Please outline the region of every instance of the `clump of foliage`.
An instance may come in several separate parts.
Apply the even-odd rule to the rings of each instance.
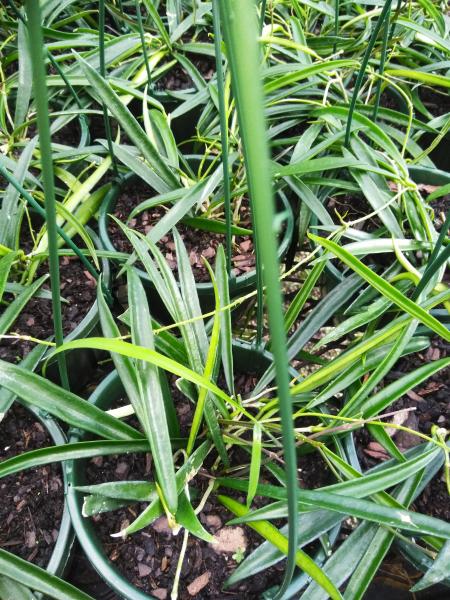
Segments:
[[[450,366],[450,358],[445,354],[390,378],[401,360],[421,355],[436,338],[448,347],[450,299],[448,276],[450,219],[443,199],[450,191],[449,166],[442,151],[450,128],[448,63],[450,22],[443,3],[409,2],[342,3],[233,0],[64,3],[45,2],[33,16],[29,0],[26,12],[11,0],[0,9],[4,27],[2,77],[0,174],[5,182],[0,211],[0,298],[6,306],[0,318],[0,335],[8,335],[27,302],[38,293],[46,277],[36,278],[37,268],[50,254],[57,348],[49,354],[60,360],[62,387],[35,373],[45,352],[39,346],[21,366],[0,361],[1,413],[16,400],[37,407],[84,433],[65,445],[33,451],[0,463],[0,477],[54,461],[75,461],[98,456],[150,452],[153,464],[152,478],[77,487],[70,492],[83,497],[84,518],[142,501],[147,507],[118,536],[132,535],[165,514],[172,529],[213,544],[214,539],[197,517],[210,494],[229,510],[231,522],[252,528],[261,538],[261,545],[247,556],[238,551],[228,587],[287,558],[283,583],[265,593],[266,598],[362,598],[391,547],[395,547],[424,574],[412,591],[449,583],[449,523],[415,510],[414,503],[430,482],[442,474],[450,494],[450,462],[446,428],[437,422],[427,430],[408,427],[398,401]],[[77,254],[96,280],[101,336],[68,341],[62,339],[57,266],[60,255]],[[128,406],[102,409],[70,391],[64,372],[64,353],[81,347],[109,352]],[[135,180],[147,185],[150,197],[135,205],[126,224],[109,214],[100,218],[115,223],[132,247],[130,254],[94,247],[88,225],[95,226],[102,203]],[[33,566],[23,576],[23,562],[0,549],[0,585],[24,585],[55,598],[87,598],[83,593]],[[212,307],[205,308],[180,229],[187,224],[201,235],[223,235],[213,260],[203,260],[209,275]],[[250,394],[242,397],[234,383],[239,369],[233,349],[245,339],[255,353],[269,356]],[[236,235],[251,235],[256,264],[252,288],[240,293],[231,269]],[[332,481],[316,490],[302,487],[298,467],[311,454],[328,468]],[[127,292],[120,308],[101,276],[101,259],[111,259]],[[144,235],[132,228],[133,217],[156,206],[166,212]],[[188,433],[182,438],[174,400],[176,388],[193,408]],[[384,460],[368,468],[358,452],[362,436],[375,443]],[[43,218],[29,250],[20,245],[34,211]],[[40,59],[47,66],[45,99],[31,88]],[[177,275],[172,272],[158,241],[172,234]],[[292,214],[279,206],[292,210],[294,234],[285,260],[278,246]],[[249,201],[252,229],[241,229],[239,211],[243,201]],[[407,449],[395,441],[397,431],[408,431],[418,442]],[[44,40],[41,55],[34,45],[41,21]],[[172,597],[176,598],[183,557],[181,552]],[[122,420],[135,413],[138,429]],[[167,314],[154,314],[155,297]],[[210,485],[202,486],[200,470],[207,473]],[[236,491],[246,496],[245,505],[234,498]],[[47,121],[53,142],[45,143]]]

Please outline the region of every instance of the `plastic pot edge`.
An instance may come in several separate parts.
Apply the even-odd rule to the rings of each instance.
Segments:
[[[109,212],[112,210],[123,185],[129,182],[134,176],[134,174],[129,174],[124,179],[121,185],[114,186],[109,191],[105,197],[100,208],[98,220],[100,239],[105,249],[112,252],[117,251],[110,238],[108,231]],[[281,261],[289,247],[291,241],[294,224],[293,223],[293,213],[288,201],[282,198],[283,206],[287,213],[286,227],[278,249],[278,256]],[[255,269],[247,273],[230,280],[230,296],[233,297],[243,292],[254,285],[256,281],[256,271]],[[196,287],[200,300],[203,298],[214,298],[214,290],[211,283],[197,283]],[[154,289],[154,285],[146,272],[140,269],[136,269],[143,283],[150,289]]]
[[[51,574],[62,577],[70,561],[75,539],[75,535],[72,527],[68,504],[65,498],[62,517],[57,540],[46,569]],[[33,406],[24,404],[25,408],[38,419],[49,434],[55,445],[63,445],[67,443],[66,437],[56,420],[47,413]],[[66,487],[66,475],[63,467],[64,486]]]

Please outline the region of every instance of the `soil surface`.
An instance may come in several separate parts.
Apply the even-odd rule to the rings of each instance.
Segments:
[[[62,257],[60,261],[61,295],[67,302],[62,302],[62,312],[64,335],[70,333],[84,318],[94,303],[96,295],[96,281],[85,269],[81,262],[76,257]],[[36,338],[42,340],[48,339],[53,336],[52,301],[47,299],[33,297],[27,304],[11,327],[11,332]],[[18,339],[1,339],[0,344],[0,358],[9,362],[16,363],[25,357],[35,345],[32,341]],[[38,271],[38,275],[48,273],[48,266],[45,262]],[[49,280],[43,284],[42,289],[50,289]]]
[[[208,260],[209,264],[214,265],[217,249],[220,244],[225,244],[225,235],[189,228],[179,221],[177,228],[186,246],[195,279],[198,282],[210,282],[210,276],[203,262],[202,257]],[[236,276],[252,271],[255,267],[255,257],[253,251],[253,242],[250,236],[234,236],[233,251],[233,270]],[[130,187],[121,194],[114,209],[114,214],[122,223],[127,223],[128,217],[133,209],[145,200],[151,197],[154,193],[149,189],[138,185]],[[166,213],[166,209],[160,205],[140,213],[128,223],[130,227],[143,234],[147,234],[151,229]],[[120,252],[132,253],[132,246],[117,224],[110,219],[108,229],[112,243]],[[157,245],[165,257],[169,265],[174,272],[178,271],[173,235],[169,233],[161,238]],[[242,203],[240,210],[240,217],[239,226],[246,228],[251,228],[249,208],[248,203]]]
[[[225,526],[232,516],[214,497],[210,496],[199,516],[206,530],[229,543],[226,549],[218,551],[213,546],[193,536],[189,536],[181,573],[179,599],[194,598],[198,599],[223,598],[237,599],[241,597],[256,599],[268,587],[279,582],[284,567],[282,563],[227,590],[226,595],[222,590],[223,583],[236,567],[241,551],[245,556],[261,543],[261,538],[247,528]],[[124,540],[117,540],[109,537],[134,520],[143,509],[145,505],[136,505],[95,517],[95,527],[109,558],[126,577],[137,587],[164,599],[170,597],[183,539],[183,532],[175,536],[169,528],[165,517],[161,517],[150,526]],[[145,473],[145,457],[141,457],[141,461],[135,457],[113,458],[104,461],[96,470],[89,464],[88,479],[94,482],[122,479],[136,479],[148,477]],[[191,494],[198,493],[197,499],[192,504],[197,505],[203,490],[191,488]],[[237,498],[245,504],[245,496]]]
[[[80,123],[77,118],[73,119],[66,125],[60,129],[52,135],[52,143],[57,144],[73,147],[73,148],[78,147],[81,137],[81,130]]]
[[[419,386],[408,392],[388,409],[390,411],[401,411],[405,409],[415,409],[398,414],[401,424],[413,430],[430,435],[433,424],[448,429],[450,429],[450,367],[439,371]],[[413,510],[450,522],[450,498],[446,486],[442,470],[429,484],[412,506]],[[450,355],[450,345],[441,339],[433,339],[428,349],[402,358],[397,365],[386,377],[386,383],[390,383],[423,365]],[[366,431],[360,431],[357,437],[359,441],[359,456],[363,465],[367,468],[389,458],[383,449],[367,435]],[[398,431],[392,438],[402,452],[422,442],[417,436],[406,432]]]
[[[229,527],[226,523],[233,517],[211,494],[198,517],[207,530],[224,542],[224,549],[219,552],[211,545],[190,535],[182,569],[179,593],[179,600],[196,599],[259,599],[264,590],[280,583],[284,567],[284,561],[265,571],[257,574],[224,591],[222,589],[224,582],[237,566],[240,553],[246,556],[264,541],[248,527]],[[113,512],[100,515],[94,518],[96,530],[110,559],[125,576],[138,588],[164,599],[169,599],[183,539],[182,532],[174,537],[163,516],[150,526],[124,540],[109,537],[134,520],[146,505],[136,504]],[[148,456],[135,455],[124,457],[101,457],[90,462],[87,471],[87,478],[89,483],[128,479],[144,479],[150,476],[151,462]],[[324,485],[330,481],[330,474],[314,454],[300,458],[302,484],[306,487]],[[220,491],[245,504],[245,496],[227,489]],[[193,504],[197,505],[204,489],[190,488],[193,494],[198,494]],[[264,505],[268,501],[257,496],[253,502],[256,507]],[[116,599],[115,595],[104,592],[99,598]],[[87,576],[91,586],[96,582],[95,578]]]
[[[392,94],[385,90],[381,95],[380,98],[380,106],[384,108],[396,111],[400,111],[399,103],[398,99]]]
[[[193,536],[189,536],[180,579],[179,599],[253,599],[260,598],[264,590],[280,582],[284,566],[283,562],[222,592],[223,584],[240,561],[263,541],[255,532],[245,527],[228,527],[227,522],[233,517],[211,493],[198,516],[205,529],[220,539],[223,546],[221,550]],[[134,504],[116,511],[93,516],[95,528],[109,558],[133,585],[162,599],[169,599],[172,588],[184,534],[173,535],[165,518],[161,518],[145,529],[124,539],[111,538],[111,534],[119,531],[133,520],[145,508],[146,504]],[[97,457],[87,463],[86,478],[88,483],[94,484],[108,481],[153,479],[151,457],[147,453],[134,455]],[[179,419],[182,435],[186,435],[193,416],[192,405],[176,387],[173,378],[170,382]],[[98,582],[87,567],[85,577],[74,575],[70,580],[92,594],[94,584],[97,588],[95,598],[113,600],[118,597],[100,586]],[[207,470],[213,458],[208,457],[205,466],[196,477],[190,489],[194,507],[198,505],[207,488],[210,479]],[[255,376],[237,375],[235,384],[243,396],[250,394],[255,384]],[[232,463],[249,462],[249,454],[236,446]],[[220,490],[226,494],[233,496],[245,504],[245,495],[231,490]],[[133,416],[126,419],[131,425],[138,427],[137,419]],[[256,506],[262,506],[266,501],[258,497],[254,501]],[[127,399],[121,399],[118,404],[128,403]],[[303,465],[312,460],[307,457]]]
[[[194,598],[199,600],[228,598],[237,600],[242,597],[257,600],[265,589],[280,582],[284,565],[281,563],[254,577],[244,581],[224,592],[222,588],[226,579],[234,570],[240,560],[260,544],[262,539],[249,528],[225,526],[232,516],[211,493],[199,515],[204,528],[223,542],[223,548],[219,551],[211,545],[193,536],[189,536],[181,573],[179,595],[180,600]],[[124,575],[136,587],[163,599],[170,598],[184,534],[174,535],[168,526],[166,518],[162,517],[145,529],[124,539],[111,538],[111,534],[119,531],[133,521],[147,505],[140,503],[94,517],[95,528],[109,558]],[[133,454],[125,456],[110,456],[93,458],[87,465],[87,482],[92,484],[110,481],[153,479],[151,458],[149,454]],[[172,379],[171,385],[183,436],[187,432],[192,416],[191,403],[174,387]],[[198,505],[207,488],[209,478],[207,470],[201,470],[190,490],[194,507]],[[251,376],[243,381],[242,394],[247,393],[254,382]],[[228,490],[221,491],[232,496],[245,504],[245,497]],[[135,416],[126,421],[138,428]],[[106,593],[99,598],[113,599],[117,596]],[[255,504],[261,506],[264,500],[256,497]],[[124,398],[118,404],[128,403]],[[248,461],[249,455],[242,457]],[[209,456],[205,464],[210,462]]]
[[[167,73],[156,82],[157,89],[164,91],[182,91],[190,89],[195,89],[196,87],[192,79],[185,69],[181,65],[177,64],[170,69]],[[207,83],[214,76],[216,68],[215,59],[216,58],[204,55],[188,55],[188,57],[200,73]]]
[[[368,202],[365,197],[348,194],[339,195],[330,197],[327,203],[327,209],[331,217],[336,224],[341,224],[339,216],[348,223],[365,217],[375,211]],[[374,231],[381,226],[381,222],[378,217],[371,217],[351,226],[357,229],[368,232]]]
[[[442,93],[437,92],[427,87],[421,85],[419,92],[420,99],[424,105],[434,117],[441,116],[450,112],[450,95],[447,90],[442,90]]]
[[[48,563],[56,541],[63,511],[64,499],[62,476],[59,465],[54,464],[24,471],[4,478],[0,480],[0,547],[22,558],[45,568]],[[0,461],[11,458],[24,452],[49,446],[54,443],[40,422],[28,411],[16,402],[11,408],[0,425],[1,444],[0,449]]]

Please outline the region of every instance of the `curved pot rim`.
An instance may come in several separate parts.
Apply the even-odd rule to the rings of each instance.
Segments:
[[[133,173],[128,173],[119,184],[113,185],[106,195],[100,207],[98,220],[99,234],[102,243],[105,249],[111,252],[118,252],[112,242],[108,232],[109,213],[117,201],[117,198],[123,186],[137,176]],[[292,237],[294,225],[294,219],[292,210],[288,200],[284,195],[280,195],[283,205],[283,209],[287,214],[284,220],[286,227],[283,233],[278,249],[278,258],[281,260],[288,250]],[[230,279],[230,294],[235,294],[255,281],[257,276],[256,268],[249,272]],[[213,295],[213,284],[206,282],[196,283],[196,289],[200,295]],[[153,282],[145,271],[137,268],[136,270],[144,283],[149,286],[153,286]]]
[[[90,519],[83,517],[82,512],[82,495],[73,488],[84,484],[83,470],[86,459],[66,461],[63,466],[67,482],[66,498],[73,527],[77,538],[83,550],[91,564],[100,576],[113,589],[127,600],[147,600],[154,597],[143,592],[134,587],[118,570],[109,560],[97,535]],[[122,390],[122,385],[118,374],[115,369],[105,377],[91,394],[87,401],[102,409],[107,409]],[[257,349],[252,344],[239,340],[233,341],[235,353],[243,359],[256,352],[261,363],[262,370],[272,362],[272,355],[266,349]],[[78,430],[72,433],[69,443],[79,441],[84,433]],[[254,359],[251,365],[255,365]]]
[[[49,561],[46,567],[48,573],[58,576],[62,576],[69,562],[75,539],[75,535],[72,526],[68,504],[65,497],[64,502],[63,512],[56,542]],[[66,437],[60,426],[52,416],[36,407],[21,403],[27,410],[37,418],[49,434],[55,446],[63,445],[67,443]],[[64,467],[62,466],[63,477],[64,481],[64,489],[68,486]]]
[[[101,578],[116,592],[127,600],[147,600],[154,597],[139,590],[129,582],[109,560],[90,520],[82,516],[82,496],[73,488],[83,484],[83,468],[85,460],[67,461],[63,466],[67,482],[66,499],[72,524],[77,538],[90,563]],[[121,385],[118,373],[114,370],[103,379],[90,396],[88,401],[97,406],[101,403],[104,408],[111,403],[119,392]],[[82,431],[76,431],[71,436],[69,442],[78,442],[82,436]]]

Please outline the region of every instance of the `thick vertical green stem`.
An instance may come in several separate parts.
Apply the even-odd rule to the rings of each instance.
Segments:
[[[254,236],[256,261],[257,283],[257,291],[256,314],[256,335],[255,342],[256,348],[262,348],[263,343],[264,323],[264,282],[262,262],[262,257],[259,249],[257,236]]]
[[[401,10],[401,0],[399,0],[398,5],[393,18],[391,26],[390,23],[389,14],[386,18],[383,34],[383,39],[379,71],[380,76],[383,75],[386,61],[388,44],[393,38],[395,32],[396,22]],[[381,76],[377,83],[376,93],[374,105],[373,120],[376,121],[378,113],[381,94],[382,81]]]
[[[365,73],[370,57],[372,51],[375,45],[377,38],[385,20],[389,16],[392,0],[386,0],[368,43],[356,81],[351,100],[349,110],[346,127],[345,140],[345,148],[349,146],[351,128],[353,115],[358,97],[362,84]]]
[[[226,226],[226,257],[227,271],[229,276],[231,275],[232,261],[232,230],[231,195],[229,165],[228,155],[229,151],[228,134],[228,118],[225,97],[222,51],[222,40],[220,22],[220,0],[213,0],[212,6],[213,10],[214,39],[216,63],[220,124],[223,172],[224,206]]]
[[[106,79],[105,52],[104,46],[105,40],[105,5],[104,0],[99,0],[99,55],[100,73],[102,77]],[[102,107],[105,131],[107,139],[108,149],[112,162],[114,173],[117,178],[118,172],[117,164],[113,150],[111,129],[109,120],[108,111],[106,105],[102,102]]]
[[[264,100],[260,67],[260,53],[257,41],[258,33],[254,0],[222,0],[220,4],[226,44],[238,114],[240,132],[243,144],[248,186],[252,205],[254,230],[263,269],[262,274],[265,286],[273,355],[274,355],[282,429],[288,500],[289,522],[289,547],[285,577],[276,598],[281,598],[290,583],[294,571],[298,535],[297,510],[297,466],[288,370],[288,361],[279,276],[279,264],[277,256],[277,234],[274,230],[275,212],[269,154],[264,115]]]
[[[381,52],[379,69],[378,71],[380,76],[377,82],[375,98],[373,112],[372,117],[374,122],[376,122],[378,114],[380,99],[381,97],[382,81],[381,77],[384,73],[387,52],[387,48],[389,37],[390,24],[389,19],[389,15],[387,15],[385,21],[384,25]]]
[[[267,0],[261,0],[260,15],[260,19],[259,28],[260,32],[262,32],[264,25],[265,14],[266,10]]]
[[[33,84],[36,106],[40,148],[41,154],[42,172],[45,200],[46,220],[48,232],[49,257],[54,326],[56,346],[60,346],[63,342],[63,332],[61,310],[59,261],[57,243],[56,214],[53,165],[51,150],[50,123],[48,112],[48,104],[45,69],[44,64],[44,45],[41,26],[40,4],[35,0],[26,0],[26,6],[33,76]],[[58,357],[58,365],[62,385],[67,389],[69,388],[65,356],[62,352]]]
[[[334,26],[334,34],[336,38],[338,36],[339,28],[339,22],[340,4],[340,0],[335,0],[335,5]],[[336,41],[333,46],[333,53],[336,53],[337,46]]]
[[[145,37],[143,26],[142,17],[140,7],[140,0],[135,0],[135,6],[139,31],[141,42],[144,60],[147,76],[147,81],[149,88],[152,80],[150,68],[146,46]]]

